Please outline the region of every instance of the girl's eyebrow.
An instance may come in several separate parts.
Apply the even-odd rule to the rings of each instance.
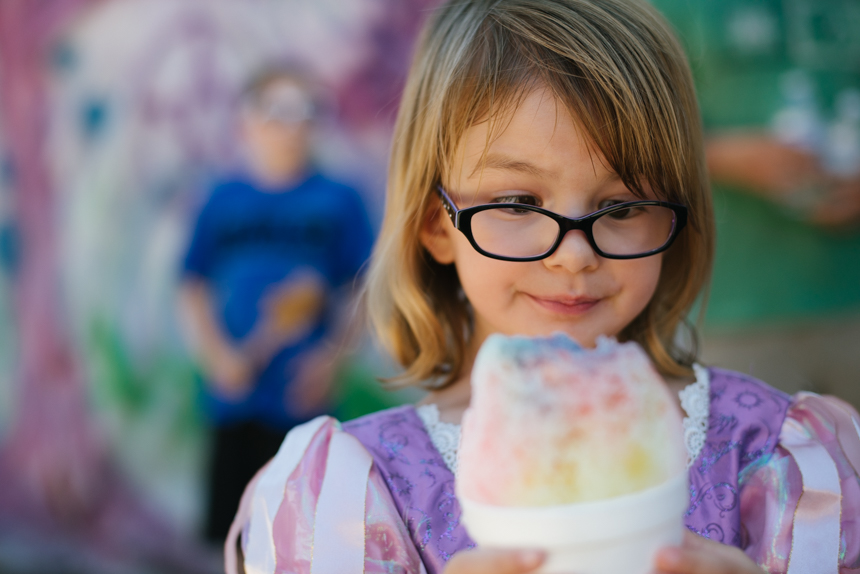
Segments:
[[[549,178],[552,174],[548,171],[530,162],[516,159],[501,154],[490,152],[479,161],[469,176],[472,177],[480,170],[485,169],[495,169],[507,171],[513,171],[532,175],[544,179]]]

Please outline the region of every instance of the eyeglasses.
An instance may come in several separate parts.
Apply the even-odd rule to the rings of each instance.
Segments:
[[[315,118],[317,111],[313,97],[303,88],[292,83],[285,83],[272,86],[264,90],[264,92],[252,100],[246,103],[247,110],[258,115],[266,122],[273,122],[288,126],[300,124]]]
[[[687,222],[687,208],[683,205],[653,200],[634,201],[615,204],[579,218],[569,218],[536,206],[516,203],[493,203],[458,209],[442,186],[436,186],[444,208],[456,229],[463,233],[477,251],[487,257],[508,261],[535,261],[548,257],[558,248],[567,232],[574,230],[582,230],[590,245],[599,256],[611,259],[636,259],[660,253],[669,247]]]

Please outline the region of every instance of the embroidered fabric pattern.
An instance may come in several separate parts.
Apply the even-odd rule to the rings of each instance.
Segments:
[[[683,419],[684,439],[688,455],[687,468],[690,468],[700,453],[705,443],[707,434],[710,405],[710,379],[708,371],[699,364],[693,364],[696,381],[683,389],[679,393],[681,405],[687,416]]]
[[[425,427],[435,448],[439,451],[448,469],[456,475],[458,463],[457,459],[461,432],[461,426],[457,424],[441,422],[437,405],[432,403],[416,407],[415,410]]]

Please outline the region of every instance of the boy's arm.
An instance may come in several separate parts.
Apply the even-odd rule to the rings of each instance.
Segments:
[[[186,336],[206,376],[207,383],[212,386],[214,391],[226,397],[238,397],[245,394],[249,389],[253,373],[253,361],[233,345],[224,334],[213,316],[210,291],[205,281],[198,279],[186,279],[179,287],[179,312]]]
[[[714,182],[729,185],[752,194],[776,201],[780,201],[800,187],[820,184],[824,176],[816,157],[808,152],[781,142],[766,133],[754,132],[726,132],[710,135],[706,140],[706,157],[709,173]]]
[[[709,172],[713,182],[731,186],[739,190],[782,204],[794,204],[810,222],[825,227],[835,227],[852,225],[860,221],[860,176],[836,177],[825,173],[816,156],[808,152],[780,142],[770,135],[760,132],[726,132],[719,134],[713,134],[706,139],[706,156]],[[802,197],[807,190],[818,190],[806,198]]]
[[[335,320],[330,334],[313,350],[306,354],[298,368],[294,383],[288,390],[289,395],[286,399],[299,411],[312,412],[325,404],[331,393],[337,369],[346,356],[353,351],[360,338],[362,323],[359,288],[351,284],[341,289],[336,298]]]

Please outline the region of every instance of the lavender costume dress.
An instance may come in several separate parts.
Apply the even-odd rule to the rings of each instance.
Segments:
[[[439,451],[414,407],[405,405],[343,424],[324,416],[290,432],[278,454],[248,486],[226,547],[228,573],[235,571],[236,538],[241,537],[245,569],[249,574],[298,573],[440,573],[454,552],[475,546],[459,521],[460,509],[454,493],[454,474]],[[837,399],[802,392],[792,398],[752,378],[728,371],[698,369],[697,382],[682,392],[687,446],[692,458],[689,468],[690,500],[684,521],[689,529],[703,536],[741,548],[769,573],[846,573],[860,567],[860,430],[857,412]]]

